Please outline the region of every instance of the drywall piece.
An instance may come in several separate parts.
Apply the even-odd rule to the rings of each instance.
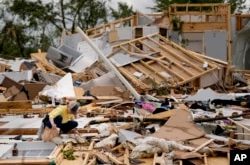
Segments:
[[[138,25],[149,25],[153,23],[155,21],[149,17],[148,16],[141,13],[138,15]]]
[[[129,40],[133,39],[133,31],[132,27],[123,27],[121,28],[116,28],[117,33],[118,37],[119,42],[120,41],[123,40]]]
[[[62,41],[63,39],[63,44],[69,47],[74,50],[77,50],[78,46],[78,45],[82,40],[83,42],[83,39],[81,35],[82,34],[77,33],[73,33],[75,34],[67,35],[63,36]]]
[[[54,86],[45,86],[45,88],[41,91],[41,95],[47,96],[52,98],[56,98],[59,99],[65,97],[75,98],[76,97],[73,85],[73,82],[71,73],[67,73],[64,77],[57,82]]]
[[[155,26],[149,26],[151,27],[145,26],[143,26],[143,36],[151,35],[152,34],[159,33],[159,27]]]
[[[102,116],[96,116],[98,117],[91,118],[87,118],[83,117],[75,119],[75,121],[79,122],[78,123],[77,129],[78,128],[83,128],[89,125],[91,121],[103,120],[105,118]]]
[[[85,70],[87,68],[94,64],[98,59],[98,55],[97,54],[89,44],[85,41],[81,41],[78,45],[77,49],[82,55],[80,56],[72,62],[70,67],[68,68],[71,70],[77,73],[78,73]],[[109,45],[107,37],[109,36],[104,35],[104,36],[97,38],[91,40],[97,45],[99,49],[103,50],[104,54],[107,55],[112,51],[111,46]]]
[[[143,59],[135,56],[130,56],[129,54],[118,52],[120,53],[117,53],[113,56],[110,58],[108,59],[117,67],[121,67],[126,65],[137,61]]]
[[[138,134],[138,133],[122,129],[120,129],[118,134],[119,138],[119,142],[121,143],[127,141],[132,142],[137,138],[142,137],[142,135]]]
[[[33,77],[33,74],[31,70],[27,70],[29,71],[15,72],[6,72],[0,73],[0,75],[3,75],[15,81],[15,82],[26,81],[30,82]]]
[[[71,63],[77,59],[81,54],[81,53],[65,45],[62,45],[57,49],[53,47],[50,47],[48,50],[47,54],[47,58],[51,60],[57,65],[60,67],[65,67],[71,65]]]
[[[78,73],[83,71],[88,67],[89,67],[95,63],[97,61],[98,57],[90,52],[89,53],[87,49],[86,48],[86,53],[83,55],[79,56],[79,58],[77,58],[69,68],[72,71]]]
[[[80,87],[81,87],[85,90],[89,90],[92,88],[90,87],[99,86],[114,86],[119,87],[123,90],[125,90],[124,86],[121,83],[117,78],[112,72],[108,72],[108,73],[103,75],[103,76],[91,80],[86,83],[82,83]]]
[[[134,76],[138,78],[140,78],[144,75],[142,74],[144,73],[138,72],[137,71],[133,73]]]
[[[219,59],[225,61],[227,61],[227,32],[225,31],[205,31],[204,36],[204,47],[205,45],[204,51],[206,55],[211,57]]]
[[[203,130],[199,128],[193,123],[191,114],[187,109],[183,107],[183,108],[180,107],[170,118],[165,125],[161,127],[158,131],[151,135],[151,136],[161,138],[163,138],[167,140],[179,141],[183,141],[187,140],[194,139],[204,136],[204,132]]]
[[[8,60],[7,64],[10,66],[10,70],[15,71],[20,71],[21,67],[21,65],[25,62],[30,62],[28,63],[33,62],[35,61],[33,60],[21,59],[17,58],[14,60]]]
[[[236,37],[234,44],[233,60],[233,64],[239,69],[250,69],[249,57],[250,45],[249,41],[250,35],[250,22],[248,22],[243,29],[239,31]]]
[[[31,158],[33,157],[38,158],[42,158],[40,157],[46,158],[49,156],[56,146],[54,143],[46,142],[17,142],[18,155],[14,157],[13,158],[11,150],[9,150],[2,156],[6,159],[16,159]],[[14,145],[13,143],[12,145]]]
[[[0,152],[0,158],[2,158],[6,153],[12,149],[13,145],[11,144],[0,144],[0,149],[1,147]]]
[[[1,126],[0,125],[0,129],[1,129],[5,128],[3,129],[20,128],[39,128],[41,126],[42,118],[36,118],[38,117],[30,118],[24,118],[21,116],[7,116],[5,117],[0,119],[1,122],[9,122],[5,124]]]
[[[189,96],[185,99],[183,100],[188,101],[207,101],[216,99],[231,100],[235,99],[236,98],[232,95],[226,94],[221,94],[216,92],[209,88],[205,89],[199,89],[195,95],[191,96],[191,95]]]
[[[203,49],[203,33],[199,32],[183,32],[182,35],[182,39],[188,42],[185,45],[186,48],[191,50],[195,52],[203,53],[204,52]]]
[[[40,128],[43,118],[39,118],[36,116],[33,118],[23,118],[23,116],[19,116],[15,115],[17,116],[6,116],[2,118],[0,118],[0,122],[6,124],[0,125],[0,129],[17,129],[15,128],[23,129],[28,128],[32,129],[36,129]],[[100,116],[99,117],[89,118],[82,117],[80,118],[75,119],[78,123],[78,127],[76,128],[83,128],[89,125],[90,122],[96,120],[101,120],[105,117]]]
[[[201,75],[200,82],[200,88],[204,88],[212,85],[218,83],[221,79],[222,81],[222,70],[217,70],[213,71],[202,76]]]

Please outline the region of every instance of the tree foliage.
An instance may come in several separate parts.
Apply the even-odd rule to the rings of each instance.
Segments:
[[[76,26],[80,27],[84,30],[93,27],[97,24],[102,22],[106,22],[107,14],[106,1],[96,0],[60,0],[54,1],[52,0],[45,3],[45,1],[41,0],[32,1],[28,0],[4,0],[1,2],[0,21],[2,23],[0,39],[0,55],[3,57],[7,57],[9,58],[19,56],[25,57],[29,55],[30,51],[33,51],[41,47],[43,50],[47,50],[48,46],[52,44],[53,46],[55,40],[61,33],[63,29],[73,32]]]
[[[247,0],[155,0],[155,4],[157,4],[152,8],[156,11],[159,11],[168,10],[168,8],[171,4],[178,3],[230,3],[231,7],[231,13],[234,13],[236,11],[242,11],[246,6],[244,5],[246,1]]]
[[[118,2],[118,8],[116,11],[114,8],[110,8],[112,17],[116,19],[128,17],[134,14],[135,12],[134,13],[133,8],[132,6],[128,6],[127,3]]]

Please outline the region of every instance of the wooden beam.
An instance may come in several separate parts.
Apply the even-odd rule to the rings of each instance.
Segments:
[[[152,80],[156,82],[158,84],[159,84],[161,83],[152,76],[152,75],[147,73],[145,69],[141,68],[140,65],[139,65],[132,63],[130,65],[140,72],[147,76],[148,77]]]
[[[46,114],[53,110],[53,108],[43,108],[31,109],[27,108],[29,109],[0,109],[0,115],[15,114],[22,114],[20,115],[27,114]]]
[[[162,64],[158,64],[165,69],[166,71],[167,69],[167,73],[168,72],[172,75],[176,76],[178,80],[179,78],[181,82],[182,81],[186,79],[180,75],[176,73],[166,66]]]
[[[200,62],[203,63],[204,63],[204,59],[199,57],[197,57],[197,53],[193,52],[191,52],[191,51],[184,48],[177,44],[173,42],[171,42],[172,47],[179,49],[181,51],[186,55],[193,59],[195,59]],[[169,43],[169,41],[164,37],[158,34],[156,35],[162,40],[167,43]],[[216,65],[209,63],[208,62],[208,66],[211,67],[217,67]]]
[[[205,75],[216,70],[217,70],[217,68],[213,68],[213,69],[208,70],[202,73],[196,75],[186,80],[181,82],[181,83],[178,84],[181,85],[182,85],[192,81]]]
[[[31,101],[7,101],[5,102],[0,102],[0,109],[25,109],[32,108],[32,104]]]
[[[211,139],[207,141],[196,148],[191,152],[197,152],[209,144],[215,140],[213,139]]]
[[[123,42],[119,44],[113,46],[113,48],[114,48],[126,45],[130,43],[132,43],[140,40],[144,40],[148,38],[149,37],[157,35],[159,33],[156,33],[152,34],[142,37],[132,40]]]
[[[151,56],[148,54],[141,54],[129,51],[122,46],[120,46],[121,48],[122,49],[127,53],[130,55],[135,56],[140,58],[144,58],[152,60],[157,62],[162,63],[168,66],[170,64],[168,62],[164,61],[161,60]],[[158,53],[157,51],[156,53]]]
[[[31,159],[33,158],[26,158],[28,159],[23,158],[21,159],[4,159],[6,160],[2,159],[0,161],[0,165],[49,165],[51,162],[51,160],[44,158],[38,159],[40,158]]]
[[[38,128],[0,128],[0,135],[35,135],[37,134]],[[92,128],[88,129],[90,128],[79,128],[77,129],[79,133],[98,133],[98,130]]]
[[[193,76],[193,72],[192,74],[191,72],[186,69],[188,68],[185,68],[181,65],[179,63],[173,62],[174,65],[183,70],[183,72],[184,72],[189,75],[192,76]],[[166,48],[153,39],[149,37],[147,38],[149,39],[153,42],[161,47],[162,49],[167,50]]]
[[[121,73],[129,80],[138,88],[146,90],[146,89],[150,89],[150,87],[146,84],[137,79],[128,72],[125,68],[121,67],[118,68]]]
[[[190,66],[191,66],[197,70],[202,72],[203,70],[196,65],[187,60],[183,57],[182,57],[170,50],[164,48],[163,50],[169,53],[171,54],[169,55],[172,55],[179,60],[184,62],[188,64]],[[150,48],[152,46],[150,46],[144,42],[142,41],[141,41],[144,45]]]
[[[159,73],[160,72],[156,70],[152,67],[142,60],[140,60],[140,63],[144,66],[150,70],[155,74],[158,76],[162,79],[163,79],[163,82],[165,79],[165,82],[169,82],[170,79],[167,78],[163,76]]]

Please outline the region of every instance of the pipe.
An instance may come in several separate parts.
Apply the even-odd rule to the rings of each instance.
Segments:
[[[82,35],[84,39],[94,50],[98,55],[104,62],[115,74],[119,79],[132,94],[138,101],[141,98],[137,91],[133,88],[133,87],[123,76],[117,69],[105,56],[100,50],[86,34],[78,27],[76,29],[77,33],[78,32]]]

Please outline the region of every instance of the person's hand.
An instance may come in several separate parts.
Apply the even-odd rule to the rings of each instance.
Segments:
[[[72,130],[74,131],[74,133],[79,135],[80,134],[77,129]]]
[[[52,124],[52,129],[57,129],[56,125],[54,124]]]

